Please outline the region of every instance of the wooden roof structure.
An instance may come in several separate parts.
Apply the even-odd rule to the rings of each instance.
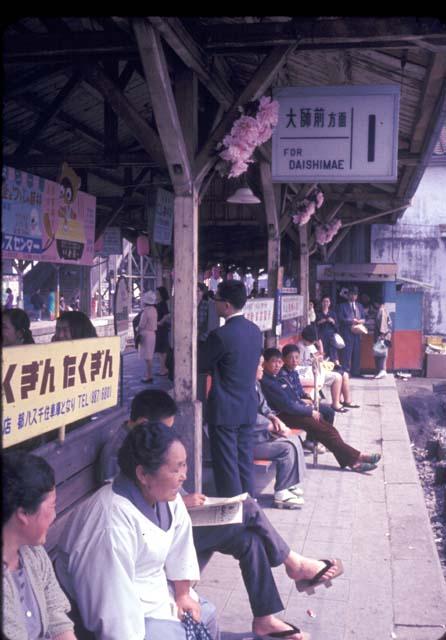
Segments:
[[[268,143],[263,145],[251,177],[253,190],[261,197],[263,205],[228,207],[225,197],[234,190],[232,182],[215,178],[216,146],[233,123],[237,107],[270,91],[272,87],[292,85],[311,86],[342,84],[398,84],[401,89],[397,183],[323,184],[325,202],[319,216],[325,221],[338,214],[344,224],[373,221],[394,222],[406,210],[437,144],[446,118],[446,25],[434,17],[302,17],[280,16],[246,17],[43,17],[23,18],[6,26],[3,39],[4,90],[3,95],[3,163],[55,180],[60,166],[65,160],[83,177],[82,189],[97,197],[97,234],[111,223],[120,225],[129,240],[147,226],[144,215],[146,187],[160,185],[178,192],[193,179],[199,190],[201,246],[208,245],[218,258],[266,251],[266,239],[276,232],[298,242],[298,233],[285,209],[291,197],[304,197],[311,184],[271,185],[269,164],[272,150]],[[277,220],[271,220],[265,204],[268,200],[276,210]],[[183,130],[185,143],[176,136],[176,125]],[[444,154],[435,154],[435,163],[445,162]],[[213,253],[202,252],[202,263]],[[175,102],[168,107],[171,93]]]

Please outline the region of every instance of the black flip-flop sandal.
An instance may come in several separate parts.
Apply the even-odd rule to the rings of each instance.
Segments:
[[[344,571],[343,564],[340,559],[337,558],[333,560],[321,559],[320,561],[325,563],[326,566],[321,570],[311,579],[304,579],[295,581],[296,589],[300,592],[306,591],[308,595],[313,595],[316,587],[324,584],[327,588],[332,586],[332,580],[341,575]],[[337,568],[337,572],[327,580],[323,580],[321,579],[333,565]]]
[[[290,626],[290,628],[282,631],[268,633],[270,634],[260,636],[256,634],[254,637],[257,640],[265,640],[277,638],[289,638],[298,633],[302,633],[302,640],[309,640],[310,636],[305,632],[301,632],[299,628],[289,622],[283,621]]]
[[[344,414],[348,412],[344,405],[343,407],[337,408],[332,407],[333,410],[338,413]]]
[[[352,409],[356,408],[360,408],[360,405],[355,404],[351,403],[348,403],[342,402],[343,407],[348,408],[352,408]]]

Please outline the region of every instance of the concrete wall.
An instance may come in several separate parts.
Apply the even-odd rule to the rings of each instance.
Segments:
[[[446,167],[428,167],[412,201],[412,206],[406,210],[401,220],[395,225],[373,225],[371,235],[371,262],[396,262],[398,266],[398,276],[409,278],[433,285],[432,289],[424,288],[423,328],[424,334],[439,334],[446,335],[446,238],[441,238],[440,225],[446,225]]]

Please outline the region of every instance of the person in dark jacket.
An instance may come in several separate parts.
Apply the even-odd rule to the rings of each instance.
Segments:
[[[319,338],[322,342],[325,356],[329,358],[334,364],[339,364],[338,355],[338,350],[334,342],[334,336],[339,330],[337,317],[335,312],[331,307],[331,301],[329,296],[323,296],[321,303],[321,308],[316,315],[316,323],[318,335]]]
[[[237,495],[245,491],[254,495],[253,466],[253,441],[257,410],[257,397],[255,388],[256,372],[262,348],[262,335],[258,327],[244,317],[242,311],[247,299],[246,289],[241,281],[232,280],[219,283],[216,295],[214,299],[218,315],[226,320],[225,325],[211,332],[206,340],[203,369],[211,372],[212,382],[207,404],[207,418],[215,482],[218,495],[227,497]]]
[[[352,332],[352,329],[358,325],[365,325],[365,315],[363,307],[357,300],[358,296],[358,287],[353,286],[349,288],[349,295],[348,302],[340,303],[337,314],[340,327],[340,331],[345,343],[345,347],[341,352],[341,362],[343,370],[350,374],[352,377],[360,377],[360,334]]]
[[[344,442],[336,428],[324,419],[320,413],[302,399],[299,399],[287,383],[279,380],[278,375],[283,365],[282,354],[278,349],[271,348],[264,351],[264,376],[261,382],[262,390],[270,406],[276,411],[279,418],[290,428],[299,428],[305,430],[309,436],[326,446],[333,454],[342,468],[349,467],[354,471],[361,472],[373,470],[381,457],[379,453],[369,454],[364,454]]]

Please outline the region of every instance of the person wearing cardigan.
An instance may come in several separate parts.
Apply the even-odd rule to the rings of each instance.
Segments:
[[[77,640],[73,630],[74,625],[68,616],[70,605],[56,579],[52,564],[43,546],[48,529],[55,518],[55,481],[53,468],[42,458],[24,451],[8,451],[2,455],[2,480],[3,494],[2,507],[3,563],[3,612],[2,633],[9,640],[36,640],[42,638],[57,640]]]

